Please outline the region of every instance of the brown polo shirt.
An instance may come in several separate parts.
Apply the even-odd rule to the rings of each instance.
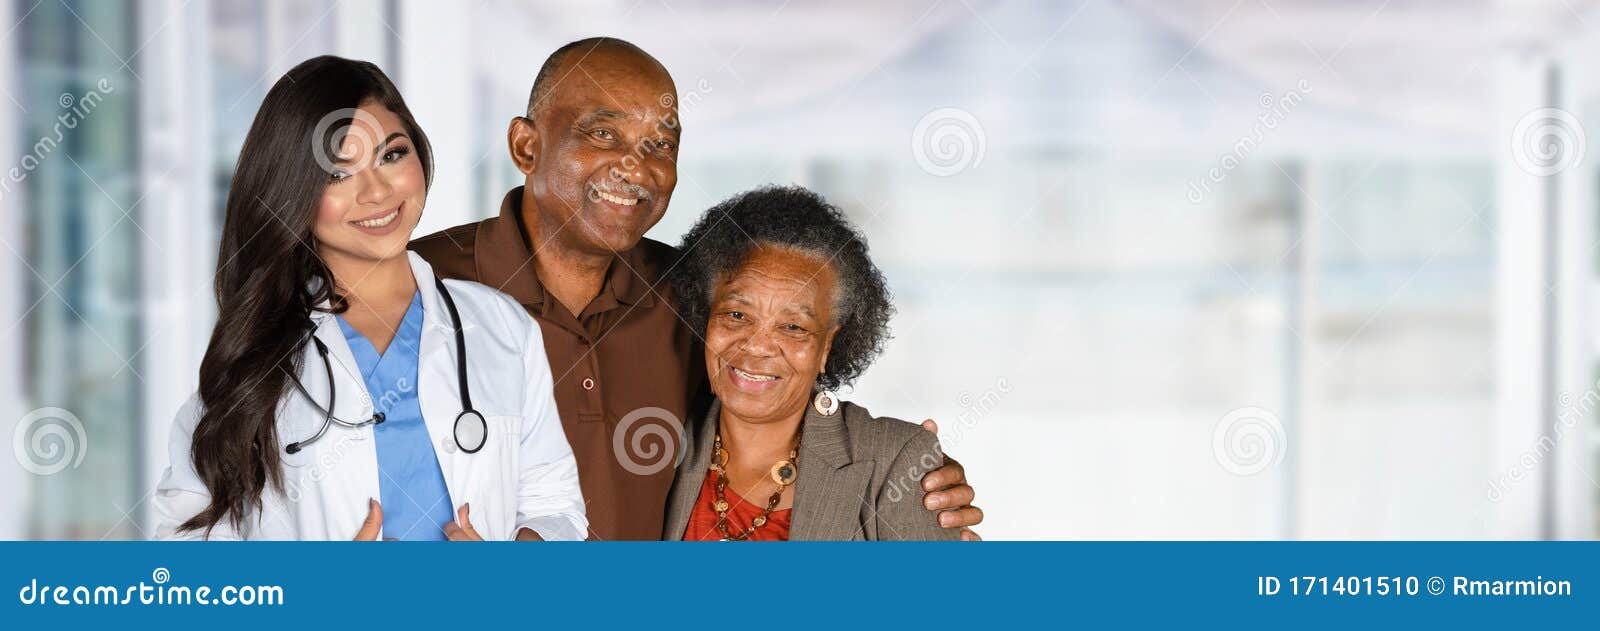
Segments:
[[[547,295],[534,270],[533,257],[519,211],[523,188],[518,186],[505,196],[498,216],[416,239],[409,246],[427,260],[441,277],[477,281],[511,295],[539,322],[554,379],[554,398],[577,463],[593,540],[655,540],[661,537],[664,511],[691,402],[705,383],[702,352],[692,333],[675,312],[663,275],[677,259],[675,248],[646,238],[633,249],[616,254],[600,292],[576,318],[556,298]]]

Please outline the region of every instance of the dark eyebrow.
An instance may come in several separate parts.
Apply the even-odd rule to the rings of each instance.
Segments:
[[[407,136],[404,132],[396,132],[391,134],[382,141],[374,151],[375,155],[383,151],[390,143],[398,138],[403,138]]]
[[[380,155],[389,144],[398,138],[404,138],[408,136],[403,132],[394,132],[387,137],[375,147],[373,154]],[[333,162],[337,164],[347,164],[353,161],[349,158],[341,158],[334,155]]]

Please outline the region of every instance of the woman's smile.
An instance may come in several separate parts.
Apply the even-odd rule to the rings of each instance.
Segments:
[[[390,209],[358,219],[350,220],[349,224],[364,232],[374,235],[387,235],[401,226],[403,222],[396,221],[400,216],[404,207],[403,203]]]
[[[729,379],[731,383],[741,390],[749,392],[762,392],[775,387],[782,377],[743,370],[729,364],[728,369]]]

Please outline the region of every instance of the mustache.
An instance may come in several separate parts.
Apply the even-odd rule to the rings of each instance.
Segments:
[[[624,197],[632,197],[647,202],[653,200],[654,194],[648,189],[638,184],[609,182],[604,184],[592,183],[588,188],[586,197],[591,201],[597,201],[598,193],[603,192],[609,195]]]

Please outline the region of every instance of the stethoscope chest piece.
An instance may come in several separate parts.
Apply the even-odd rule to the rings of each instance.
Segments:
[[[456,445],[464,452],[470,454],[476,453],[482,449],[486,442],[488,429],[486,421],[480,413],[474,410],[467,410],[459,414],[454,424],[453,432]]]

